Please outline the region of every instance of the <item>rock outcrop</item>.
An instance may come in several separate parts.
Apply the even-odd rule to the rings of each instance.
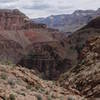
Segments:
[[[70,58],[71,59],[73,63],[73,67],[67,72],[61,76],[60,80],[61,86],[65,86],[66,89],[67,85],[67,81],[68,83],[70,80],[70,84],[77,89],[83,94],[87,97],[94,100],[100,98],[100,87],[99,83],[100,79],[99,76],[100,78],[100,62],[99,56],[100,54],[99,50],[100,44],[99,45],[100,39],[100,28],[99,30],[100,24],[100,17],[97,17],[97,18],[88,23],[89,24],[83,27],[83,28],[77,31],[67,38],[66,42],[68,46],[67,50],[68,58]]]
[[[27,17],[18,10],[17,9],[13,10],[8,10],[4,9],[6,10],[0,10],[0,30],[14,30],[21,29],[21,28],[23,25],[25,21],[25,20],[29,20]]]
[[[61,85],[66,87],[66,84],[64,84],[68,81],[69,81],[69,85],[70,84],[78,90],[84,95],[91,100],[91,99],[95,100],[100,99],[100,35],[98,38],[98,36],[96,37],[92,37],[86,42],[85,46],[82,50],[79,56],[80,60],[77,66],[72,68],[69,72],[64,74],[60,79],[60,81]]]
[[[25,15],[17,9],[11,10],[4,9],[0,10],[0,30],[19,30],[26,29],[37,28],[41,28],[39,27],[44,28],[46,27],[46,25],[40,24],[31,23],[30,19]]]

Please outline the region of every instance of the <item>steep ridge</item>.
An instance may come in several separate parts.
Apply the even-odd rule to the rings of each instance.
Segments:
[[[91,100],[96,100],[100,99],[100,36],[94,36],[96,37],[92,37],[88,40],[87,41],[79,56],[80,60],[78,64],[69,71],[63,75],[61,76],[59,81],[61,85],[62,86],[67,87],[67,85],[65,83],[67,82],[78,90],[84,95]]]
[[[78,56],[80,53],[80,52],[84,46],[86,41],[92,36],[99,36],[100,34],[100,27],[99,29],[100,25],[99,22],[100,24],[100,17],[97,17],[97,18],[88,23],[88,24],[79,30],[75,32],[66,39],[64,40],[67,46],[66,52],[67,56],[71,61],[72,59],[72,62],[73,66],[77,64],[79,59]]]
[[[59,31],[69,32],[67,33],[72,32],[74,32],[79,29],[85,25],[93,19],[97,17],[98,16],[100,16],[100,9],[96,10],[77,10],[71,14],[56,15],[53,15],[46,18],[42,18],[34,19],[32,20],[38,23],[43,23],[47,25],[47,26],[53,28],[61,30]]]
[[[99,29],[100,27],[100,16],[90,22],[88,23],[89,24],[84,27],[83,26],[83,30],[85,28],[94,28]]]

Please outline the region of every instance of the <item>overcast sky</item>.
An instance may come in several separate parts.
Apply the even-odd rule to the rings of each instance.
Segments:
[[[2,8],[16,9],[16,8],[20,10],[26,14],[31,18],[44,17],[51,15],[55,15],[62,14],[72,13],[74,10],[79,9],[96,9],[100,7],[100,0],[0,0],[0,8],[4,9]]]

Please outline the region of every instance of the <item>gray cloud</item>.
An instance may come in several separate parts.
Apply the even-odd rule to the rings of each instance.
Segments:
[[[23,9],[27,9],[38,10],[45,10],[50,8],[50,6],[45,4],[40,4],[36,5],[26,6],[23,6]]]
[[[94,0],[0,0],[0,8],[4,9],[2,8],[8,9],[6,8],[13,9],[15,8],[19,9],[30,17],[43,17],[54,14],[61,14],[72,13],[74,10],[79,9],[96,9],[100,7],[100,0],[95,0],[95,3]]]
[[[0,0],[0,3],[10,3],[10,2],[15,2],[16,0]],[[18,0],[17,1],[18,1]]]

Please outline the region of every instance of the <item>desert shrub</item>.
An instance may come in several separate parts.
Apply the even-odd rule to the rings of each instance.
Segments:
[[[12,63],[12,62],[8,60],[9,61],[4,62],[8,65],[11,65]]]
[[[52,97],[50,96],[48,96],[48,100],[52,100]]]
[[[1,98],[3,98],[3,100],[8,100],[8,99],[5,95]]]
[[[7,79],[7,75],[3,73],[1,75],[1,79],[6,80]]]
[[[5,60],[7,61],[0,61],[1,64],[4,65],[10,65],[11,67],[15,67],[17,65],[15,64],[11,61],[9,60]]]
[[[40,85],[37,84],[35,87],[37,91],[38,90],[41,88]]]
[[[64,100],[64,97],[62,96],[61,95],[60,100]]]
[[[67,100],[75,100],[75,98],[70,96],[69,96]]]
[[[65,46],[65,45],[63,41],[61,41],[60,43],[64,48]]]
[[[54,94],[52,93],[51,92],[51,97],[54,98],[56,98]]]
[[[82,49],[82,47],[78,45],[77,44],[75,48],[77,52],[79,55]]]
[[[10,100],[16,100],[15,97],[15,95],[14,94],[10,94],[9,97]]]
[[[81,62],[82,65],[85,64],[86,60],[85,62],[84,58]]]
[[[21,93],[19,94],[25,96],[25,93]]]
[[[26,88],[28,89],[32,89],[33,86],[31,85],[27,85]]]
[[[40,88],[39,91],[41,93],[45,92],[46,91],[42,88]]]
[[[38,100],[42,100],[42,99],[41,95],[36,95],[37,99]]]
[[[15,81],[13,80],[8,80],[8,84],[10,84],[13,88],[15,85]]]

